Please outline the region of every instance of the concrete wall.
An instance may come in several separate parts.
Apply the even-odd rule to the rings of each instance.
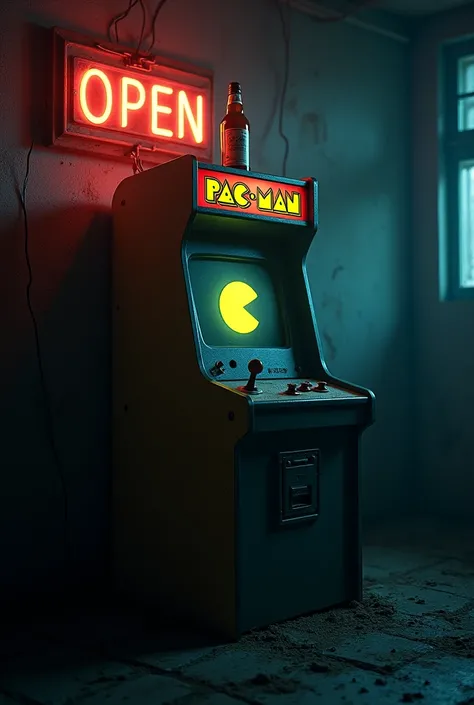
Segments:
[[[472,504],[474,493],[474,465],[472,447],[472,431],[474,424],[474,414],[472,401],[474,369],[474,301],[441,301],[439,294],[438,179],[438,78],[440,50],[444,40],[474,33],[474,5],[434,17],[419,30],[414,48],[414,193],[415,297],[417,368],[416,374],[419,400],[418,417],[418,430],[420,466],[420,504],[426,514],[441,515],[447,518],[472,520]]]
[[[413,468],[412,345],[410,254],[412,235],[408,226],[409,71],[407,46],[345,23],[318,26],[305,16],[294,13],[291,22],[291,66],[284,127],[290,141],[288,176],[316,175],[321,181],[321,229],[309,260],[313,293],[330,368],[338,375],[373,388],[378,396],[378,424],[367,433],[364,449],[364,516],[367,521],[407,510],[412,495],[409,482]],[[109,468],[109,206],[116,185],[131,172],[132,165],[54,151],[37,145],[33,151],[28,189],[29,246],[33,275],[32,300],[38,323],[46,384],[54,418],[54,438],[68,490],[70,538],[75,580],[82,586],[102,579],[106,563]],[[0,583],[2,592],[39,591],[61,586],[65,576],[61,561],[64,531],[61,485],[50,442],[26,292],[28,278],[18,194],[24,175],[28,143],[42,123],[49,92],[44,36],[35,26],[59,26],[104,37],[109,18],[121,8],[111,0],[66,3],[55,0],[18,0],[2,9],[0,79],[1,110],[0,115],[0,430]],[[234,3],[205,0],[191,22],[192,0],[173,0],[164,9],[158,22],[158,51],[214,69],[217,120],[223,112],[228,80],[241,80],[252,127],[252,168],[280,174],[284,147],[277,130],[277,108],[283,72],[283,41],[279,16],[273,1],[241,0],[236,32]],[[134,42],[140,19],[136,11],[131,22],[122,23],[122,37]]]

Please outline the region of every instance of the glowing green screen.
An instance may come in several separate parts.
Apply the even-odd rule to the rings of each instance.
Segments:
[[[225,347],[284,347],[286,343],[283,326],[275,289],[271,277],[264,264],[254,260],[240,261],[194,257],[189,262],[190,277],[194,300],[204,341],[208,346]]]

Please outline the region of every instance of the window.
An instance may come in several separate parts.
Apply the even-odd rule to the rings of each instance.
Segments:
[[[442,174],[441,185],[443,196],[444,247],[440,249],[445,256],[443,294],[445,298],[474,298],[474,39],[445,46],[444,54],[444,84],[442,112]]]

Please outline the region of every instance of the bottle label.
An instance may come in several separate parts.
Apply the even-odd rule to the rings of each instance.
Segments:
[[[224,131],[223,159],[222,162],[223,166],[232,167],[242,167],[249,168],[249,131],[241,128],[229,128]]]

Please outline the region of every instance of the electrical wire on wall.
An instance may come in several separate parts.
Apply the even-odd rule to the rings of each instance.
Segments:
[[[152,17],[151,28],[151,43],[148,52],[152,54],[156,40],[156,26],[158,17],[161,11],[164,7],[168,0],[159,0],[158,4]]]
[[[126,19],[130,14],[134,7],[139,4],[142,12],[142,22],[140,34],[136,49],[136,57],[140,56],[143,43],[146,38],[145,34],[147,15],[146,8],[143,0],[129,0],[129,4],[126,10],[114,16],[111,20],[108,26],[108,39],[113,44],[112,29],[114,29],[115,39],[116,44],[120,44],[118,28],[119,23]],[[151,57],[156,40],[156,28],[158,16],[168,0],[159,0],[151,19],[151,42],[147,51],[142,54]],[[133,164],[133,170],[134,174],[139,173],[144,171],[144,169],[140,154],[141,145],[137,144],[130,153]]]
[[[114,41],[112,34],[112,29],[114,29],[115,41],[118,45],[120,42],[118,27],[119,23],[127,18],[132,10],[139,2],[139,0],[129,0],[129,4],[126,10],[123,11],[114,16],[110,21],[108,28],[108,37],[110,42],[113,43]]]
[[[348,19],[360,11],[376,4],[378,0],[304,0],[304,4],[312,8],[311,16],[317,23],[324,23],[339,22]],[[290,0],[289,4],[292,4]]]
[[[26,293],[27,306],[33,326],[36,356],[45,411],[46,430],[54,462],[60,482],[63,500],[64,538],[64,556],[65,564],[69,566],[70,552],[69,529],[69,508],[67,486],[55,439],[54,421],[49,393],[46,382],[38,326],[31,299],[31,290],[33,282],[33,276],[29,250],[29,224],[26,197],[31,165],[31,158],[34,146],[33,140],[27,153],[25,174],[21,190],[19,190],[19,198],[23,216],[24,234],[24,251],[28,274]]]
[[[290,63],[290,28],[285,16],[282,4],[280,0],[276,0],[282,27],[284,43],[284,70],[279,112],[278,127],[279,134],[285,144],[282,168],[282,176],[286,177],[290,145],[289,140],[283,129],[284,109],[285,109],[286,97],[288,86]]]
[[[145,32],[147,15],[144,0],[130,0],[127,9],[116,15],[111,20],[108,27],[108,33],[109,41],[113,42],[112,33],[112,29],[114,29],[115,37],[115,41],[118,45],[120,42],[118,30],[118,24],[126,19],[136,5],[140,5],[142,13],[142,24],[140,36],[137,44],[136,53],[140,54],[143,42],[146,38]],[[168,0],[159,0],[151,19],[151,42],[149,47],[145,54],[152,54],[156,40],[156,28],[158,16]]]
[[[282,175],[286,177],[290,146],[289,139],[283,128],[285,106],[288,86],[290,67],[290,18],[285,17],[283,4],[287,5],[290,13],[292,6],[292,0],[275,0],[279,14],[282,29],[284,45],[284,68],[279,110],[278,129],[279,134],[284,143],[284,153],[282,167]],[[314,3],[315,8],[311,13],[311,18],[318,23],[340,22],[348,19],[362,9],[374,4],[377,0],[327,0],[326,4]],[[312,5],[311,0],[306,0],[307,4]],[[331,4],[332,8],[327,7]]]

